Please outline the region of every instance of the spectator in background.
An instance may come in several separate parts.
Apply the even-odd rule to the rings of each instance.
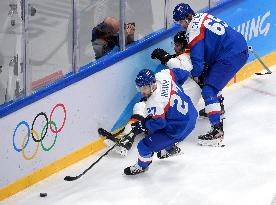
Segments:
[[[120,24],[118,20],[114,17],[106,17],[103,22],[94,27],[92,31],[92,41],[91,39],[92,44],[95,54],[96,59],[100,58],[101,57],[107,53],[113,50],[116,46],[119,47],[119,30]],[[130,43],[134,42],[135,23],[127,23],[125,27],[125,41],[126,45],[130,44]]]

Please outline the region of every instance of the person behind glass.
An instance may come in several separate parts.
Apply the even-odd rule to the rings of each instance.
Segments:
[[[103,22],[94,27],[92,31],[92,40],[91,40],[94,52],[95,52],[95,58],[97,59],[101,57],[107,53],[113,50],[116,46],[119,47],[119,30],[120,24],[118,20],[114,17],[106,17]],[[135,23],[127,23],[125,27],[125,41],[126,45],[130,44],[130,43],[134,42]]]
[[[219,100],[217,96],[218,94],[245,64],[248,58],[247,44],[242,34],[236,31],[223,21],[207,13],[195,13],[188,4],[180,3],[174,8],[173,15],[174,22],[179,22],[182,27],[186,30],[186,35],[188,42],[188,46],[190,49],[190,54],[193,67],[191,74],[196,82],[202,73],[205,67],[204,62],[208,65],[203,81],[202,96],[205,102],[205,109],[212,126],[211,131],[204,135],[199,136],[198,141],[200,145],[220,146],[224,137],[223,124],[222,120],[220,119],[221,111]]]

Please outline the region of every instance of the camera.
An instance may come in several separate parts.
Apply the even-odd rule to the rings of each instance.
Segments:
[[[127,25],[131,25],[135,27],[135,22],[131,22],[129,23],[125,23],[124,25],[124,29],[128,28],[127,27]]]

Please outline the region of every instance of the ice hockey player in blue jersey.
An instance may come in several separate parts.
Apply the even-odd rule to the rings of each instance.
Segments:
[[[248,58],[247,45],[243,36],[238,32],[233,29],[223,21],[207,13],[195,13],[188,4],[180,3],[175,8],[173,12],[173,17],[174,21],[179,22],[183,28],[187,29],[186,34],[190,51],[191,59],[193,66],[191,73],[196,82],[204,70],[204,63],[206,63],[208,68],[203,79],[202,96],[205,102],[205,109],[212,126],[211,131],[204,135],[199,136],[199,144],[204,145],[219,146],[224,138],[223,123],[220,118],[220,105],[217,95],[243,66],[246,62]]]
[[[185,94],[181,86],[189,76],[189,72],[178,68],[174,68],[170,69],[166,69],[159,72],[154,75],[153,71],[146,69],[141,70],[138,74],[135,81],[138,89],[147,100],[145,103],[145,107],[147,112],[147,116],[144,120],[140,120],[132,124],[132,131],[140,133],[145,131],[146,135],[138,144],[137,147],[139,155],[137,163],[124,169],[124,173],[127,175],[133,175],[141,173],[147,170],[152,161],[154,153],[156,152],[158,158],[162,159],[180,152],[180,148],[176,146],[176,143],[181,141],[187,137],[191,133],[195,126],[197,117],[197,111],[192,103],[190,98]]]

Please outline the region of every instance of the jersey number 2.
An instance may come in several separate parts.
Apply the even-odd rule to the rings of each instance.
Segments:
[[[174,106],[176,103],[176,107],[178,111],[184,115],[186,115],[188,111],[188,103],[184,101],[184,107],[182,107],[183,102],[180,96],[179,97],[176,93],[171,96],[170,104]],[[175,102],[176,100],[177,102],[177,103]]]

